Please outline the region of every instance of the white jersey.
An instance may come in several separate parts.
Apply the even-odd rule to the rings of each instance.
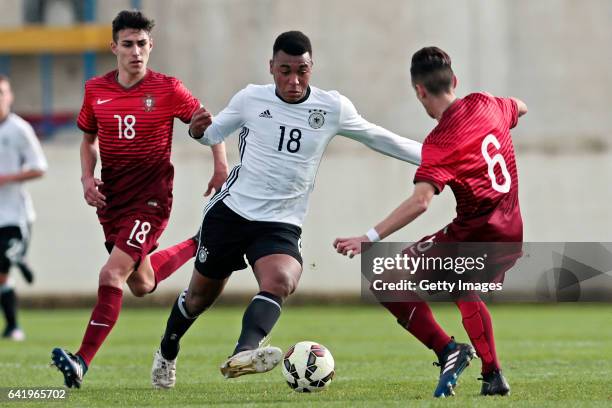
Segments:
[[[329,142],[337,134],[356,140],[383,154],[418,165],[420,161],[422,144],[397,135],[362,118],[349,99],[335,91],[325,91],[311,86],[307,97],[300,103],[288,103],[277,97],[274,85],[250,85],[238,92],[231,100],[228,106],[215,117],[199,142],[205,145],[216,145],[240,128],[239,141],[240,163],[232,169],[220,192],[208,204],[205,211],[220,199],[236,213],[249,220],[282,222],[302,226],[318,168],[323,154]]]
[[[10,113],[6,119],[0,123],[0,175],[13,174],[29,170],[37,170],[46,171],[47,163],[39,142],[30,124],[14,113]],[[35,215],[30,197],[21,182],[4,184],[0,188],[0,227],[13,226],[25,227],[34,221]]]

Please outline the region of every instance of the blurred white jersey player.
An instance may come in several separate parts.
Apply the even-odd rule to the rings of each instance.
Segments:
[[[29,284],[33,279],[32,272],[24,260],[29,240],[31,225],[34,221],[35,215],[30,196],[23,186],[25,181],[41,177],[47,169],[47,163],[39,142],[30,124],[10,110],[13,100],[13,95],[8,78],[0,74],[0,305],[6,318],[6,326],[3,332],[3,337],[15,340],[22,340],[24,335],[17,323],[15,290],[8,276],[11,266],[17,266]]]
[[[420,163],[421,144],[394,134],[363,119],[349,100],[335,91],[325,91],[309,85],[312,68],[312,50],[309,38],[299,31],[290,31],[280,35],[275,42],[269,68],[275,83],[268,85],[250,85],[237,93],[226,107],[210,122],[211,114],[202,108],[194,114],[190,127],[190,135],[204,145],[216,145],[239,129],[240,164],[233,168],[222,188],[205,207],[194,271],[188,290],[179,296],[171,312],[160,347],[155,356],[152,372],[152,385],[169,389],[175,385],[175,365],[180,339],[199,315],[210,306],[222,291],[232,272],[246,268],[245,256],[253,269],[260,290],[246,309],[242,322],[242,330],[231,357],[221,365],[221,372],[227,378],[268,371],[281,361],[281,349],[264,345],[265,337],[269,334],[280,315],[283,301],[295,290],[302,272],[302,260],[300,248],[301,229],[318,168],[325,149],[332,138],[338,134],[354,139],[383,154],[415,164]]]

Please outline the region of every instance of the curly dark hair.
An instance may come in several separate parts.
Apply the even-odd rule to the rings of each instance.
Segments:
[[[275,40],[273,47],[273,57],[279,51],[281,50],[290,55],[297,56],[301,55],[307,52],[312,56],[312,48],[310,40],[306,35],[299,31],[289,31],[281,34]]]

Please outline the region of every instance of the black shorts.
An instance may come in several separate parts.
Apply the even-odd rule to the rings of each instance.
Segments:
[[[0,227],[0,274],[7,274],[12,264],[19,262],[24,257],[27,247],[27,240],[23,237],[21,228],[17,226],[8,226],[4,227]]]
[[[197,253],[195,263],[195,269],[204,276],[213,279],[224,279],[230,276],[232,272],[246,268],[245,256],[252,267],[258,259],[268,255],[277,254],[288,254],[302,264],[301,249],[301,228],[290,223],[251,221],[235,213],[220,200],[207,211],[202,222],[200,233],[200,246]]]

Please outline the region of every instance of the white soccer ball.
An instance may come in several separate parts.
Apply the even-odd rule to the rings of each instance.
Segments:
[[[283,360],[282,372],[289,386],[296,392],[316,392],[324,389],[329,386],[334,376],[334,359],[330,351],[323,346],[315,342],[309,341],[302,341],[291,347],[286,353]]]

